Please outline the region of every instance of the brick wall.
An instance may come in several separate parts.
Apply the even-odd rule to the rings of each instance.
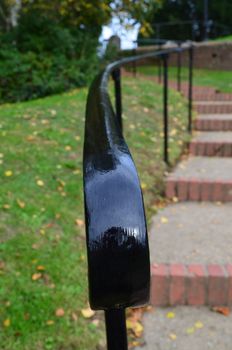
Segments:
[[[194,66],[197,68],[204,68],[216,70],[232,70],[232,41],[227,42],[212,42],[196,43],[194,53]],[[154,50],[158,47],[152,46],[147,47],[137,48],[137,54],[146,53]],[[188,64],[188,52],[182,52],[182,63],[184,66]],[[170,54],[170,65],[176,65],[177,59],[177,54]],[[147,65],[154,64],[154,59],[149,59],[151,60],[142,61],[138,64]],[[136,53],[132,50],[125,50],[123,54],[129,55],[133,55]]]

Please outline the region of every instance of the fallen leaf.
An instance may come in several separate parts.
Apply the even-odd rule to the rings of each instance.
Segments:
[[[11,323],[10,319],[8,318],[9,319],[5,319],[3,322],[3,326],[5,327],[9,327]]]
[[[35,281],[39,280],[42,276],[42,274],[40,273],[34,273],[32,276],[32,280]]]
[[[198,321],[194,324],[195,328],[200,329],[204,327],[203,323],[199,321]]]
[[[193,327],[191,327],[187,329],[186,332],[188,334],[193,334],[195,332],[195,328]]]
[[[41,180],[37,180],[37,182],[36,182],[38,186],[43,187],[44,186],[44,182]]]
[[[175,333],[171,333],[170,332],[169,337],[171,340],[176,340],[177,339],[177,335]]]
[[[43,265],[39,265],[35,268],[39,271],[45,271],[45,267]]]
[[[54,324],[54,320],[47,320],[46,324],[49,326],[53,325]]]
[[[25,202],[24,202],[19,199],[16,200],[19,207],[23,209],[25,206]]]
[[[141,183],[141,187],[144,191],[147,187],[147,184],[143,182]]]
[[[77,314],[74,312],[72,312],[71,317],[74,322],[77,322],[78,318]]]
[[[165,223],[164,224],[168,223],[168,219],[167,218],[163,216],[162,218],[161,216],[161,223]]]
[[[78,226],[80,227],[84,225],[84,221],[80,219],[76,219],[75,222],[77,225]]]
[[[143,332],[143,327],[141,323],[137,321],[132,321],[134,320],[127,319],[126,323],[127,327],[127,329],[132,331],[135,335],[135,336],[139,338],[139,336],[140,338]]]
[[[96,311],[94,311],[89,307],[84,309],[83,310],[82,308],[81,313],[84,318],[90,318],[94,316],[95,312]]]
[[[65,312],[63,308],[58,308],[55,313],[56,316],[59,317],[63,317],[65,314]]]
[[[68,145],[66,146],[65,147],[66,152],[67,151],[71,151],[72,149],[72,147]]]
[[[11,208],[9,204],[4,204],[3,207],[5,209],[10,209]]]
[[[8,177],[12,176],[13,174],[14,173],[10,170],[6,170],[8,171],[5,171],[5,176]]]
[[[172,319],[175,318],[175,313],[173,312],[168,312],[166,315],[166,316],[168,319]]]
[[[227,307],[222,307],[224,306],[218,307],[220,306],[214,306],[216,307],[212,307],[212,311],[222,314],[225,316],[228,316],[230,313],[230,309]]]

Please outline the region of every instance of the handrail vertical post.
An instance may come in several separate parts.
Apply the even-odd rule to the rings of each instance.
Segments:
[[[123,132],[122,114],[122,105],[121,86],[121,72],[119,68],[117,68],[112,72],[112,76],[114,81],[115,91],[115,105],[116,115],[121,129]]]
[[[181,90],[181,70],[182,60],[181,53],[182,55],[181,48],[181,44],[182,43],[178,42],[178,46],[179,48],[177,58],[177,67],[178,65],[177,72],[177,89],[179,93]]]
[[[164,129],[164,160],[166,164],[169,164],[169,160],[168,141],[168,56],[169,55],[166,54],[162,55],[163,63],[163,109],[164,125],[163,123]]]
[[[137,73],[137,64],[135,59],[132,64],[133,66],[133,76],[136,77]],[[136,48],[133,48],[133,56],[136,56]]]
[[[162,60],[158,58],[158,81],[160,85],[162,81]],[[158,50],[161,50],[161,45],[159,45]]]
[[[189,83],[188,100],[188,130],[191,135],[192,129],[192,110],[193,92],[193,47],[192,45],[189,49]]]
[[[107,350],[128,350],[127,333],[126,326],[126,322],[125,309],[113,309],[111,310],[106,310],[105,313],[106,330],[107,342]]]

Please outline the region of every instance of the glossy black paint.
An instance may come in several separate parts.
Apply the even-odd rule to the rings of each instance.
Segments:
[[[109,311],[105,311],[106,330],[107,342],[107,349],[114,350],[127,350],[128,348],[127,338],[126,325],[126,319],[125,310],[123,309],[113,309]]]
[[[142,193],[136,169],[130,153],[122,134],[120,122],[113,108],[107,91],[108,79],[115,70],[128,63],[132,63],[138,60],[152,57],[156,58],[168,53],[178,52],[179,48],[175,48],[124,59],[107,66],[105,70],[95,78],[90,89],[87,101],[83,166],[84,174],[84,189],[88,263],[90,305],[92,309],[100,309],[108,311],[145,304],[149,301],[150,278],[150,268],[148,240]]]
[[[188,130],[190,134],[192,131],[192,105],[193,95],[192,91],[193,83],[193,54],[194,54],[193,50],[193,46],[192,45],[189,49],[189,83],[188,100]]]
[[[164,161],[167,165],[169,162],[169,154],[168,150],[169,142],[168,121],[168,56],[169,55],[165,54],[162,56],[163,62],[163,115],[164,119],[163,123],[164,131],[163,129],[164,135]]]
[[[84,155],[84,178],[86,222],[89,280],[90,304],[93,309],[107,309],[132,306],[146,303],[149,299],[150,267],[147,233],[142,194],[136,169],[127,146],[123,138],[118,120],[113,110],[107,91],[108,72],[105,72],[97,77],[90,90],[87,104]]]

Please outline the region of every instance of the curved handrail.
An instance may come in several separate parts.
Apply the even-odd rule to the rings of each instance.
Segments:
[[[110,76],[114,70],[126,64],[143,59],[156,57],[175,52],[179,52],[180,48],[178,47],[122,59],[108,65],[95,79],[91,86],[87,101],[83,166],[84,174],[84,188],[87,244],[89,283],[90,305],[93,309],[107,310],[144,304],[149,300],[150,278],[150,266],[148,241],[143,199],[136,168],[127,145],[123,137],[120,125],[112,106],[107,89],[108,81]],[[182,51],[190,47],[181,48]]]

